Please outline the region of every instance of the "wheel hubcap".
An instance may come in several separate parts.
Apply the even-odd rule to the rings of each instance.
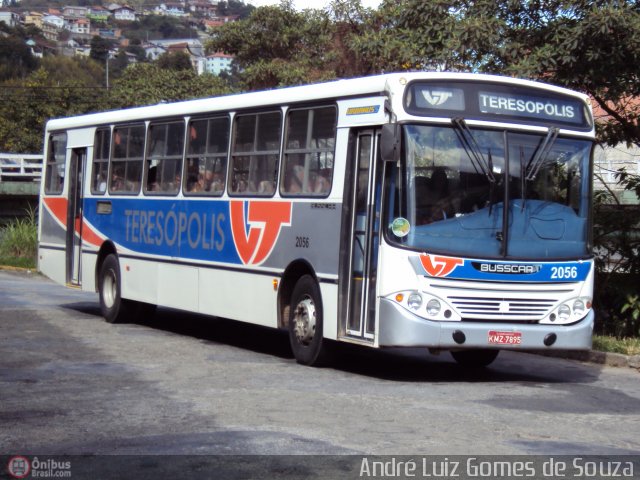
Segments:
[[[104,278],[102,290],[103,292],[103,299],[105,304],[108,308],[112,308],[114,306],[117,293],[116,285],[115,273],[111,270],[109,270]]]
[[[316,311],[314,303],[311,298],[306,297],[297,304],[294,314],[293,323],[294,321],[294,330],[296,338],[300,343],[306,345],[310,343],[314,337],[316,324]]]

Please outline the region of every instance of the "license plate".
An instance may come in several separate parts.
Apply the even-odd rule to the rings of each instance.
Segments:
[[[489,331],[488,336],[488,343],[495,345],[520,345],[522,336],[521,332],[511,332]]]

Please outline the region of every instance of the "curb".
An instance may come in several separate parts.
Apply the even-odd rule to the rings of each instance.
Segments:
[[[37,273],[37,270],[35,269],[20,267],[1,265],[0,266],[0,271],[10,271],[14,272],[33,273]]]
[[[618,353],[604,352],[591,350],[589,351],[555,351],[537,352],[544,356],[568,359],[614,367],[624,367],[636,369],[640,371],[640,355],[626,355]]]

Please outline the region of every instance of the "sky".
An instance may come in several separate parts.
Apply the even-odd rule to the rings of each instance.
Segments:
[[[321,9],[327,6],[331,0],[294,0],[295,9],[301,10],[307,8],[312,8]],[[245,0],[245,3],[250,4],[256,7],[268,5],[278,5],[281,0]],[[364,7],[377,8],[382,0],[361,0]]]

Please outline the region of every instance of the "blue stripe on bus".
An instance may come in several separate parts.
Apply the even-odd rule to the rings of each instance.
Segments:
[[[198,260],[213,261],[235,264],[242,264],[233,240],[229,210],[229,201],[222,200],[210,201],[167,200],[138,198],[85,198],[84,215],[99,233],[121,246],[134,252]],[[111,203],[111,212],[106,214],[97,213],[98,201]]]

